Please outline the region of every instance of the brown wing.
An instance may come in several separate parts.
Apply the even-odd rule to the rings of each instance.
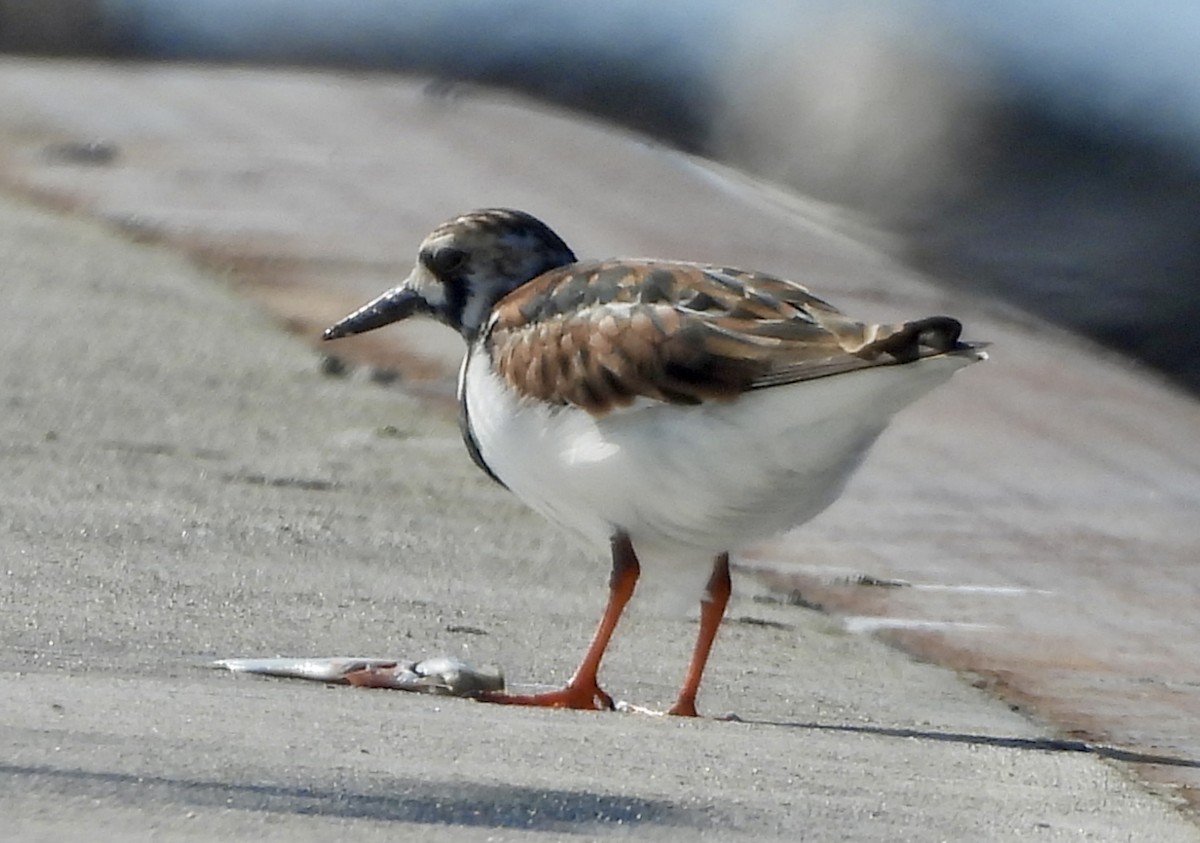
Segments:
[[[548,272],[510,293],[497,305],[485,337],[494,365],[514,391],[555,404],[577,405],[599,415],[643,397],[671,403],[696,404],[706,400],[730,400],[748,390],[797,382],[852,370],[908,361],[956,349],[960,325],[954,320],[941,316],[895,326],[865,325],[852,320],[799,285],[772,276],[727,268],[658,261],[582,262]]]

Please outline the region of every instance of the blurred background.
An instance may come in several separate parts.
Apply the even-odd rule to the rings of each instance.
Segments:
[[[0,48],[7,52],[233,64],[282,64],[392,71],[428,77],[432,97],[468,97],[476,86],[506,89],[633,130],[647,138],[714,159],[799,193],[852,210],[886,233],[888,249],[946,284],[1003,300],[1142,360],[1193,391],[1200,389],[1200,341],[1191,326],[1200,320],[1200,73],[1200,5],[1183,0],[1134,5],[1120,0],[1019,0],[997,5],[965,0],[800,0],[745,3],[732,0],[615,0],[603,4],[559,0],[0,0]]]

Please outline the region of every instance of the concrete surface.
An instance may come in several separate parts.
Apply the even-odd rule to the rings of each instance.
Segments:
[[[262,313],[160,248],[131,245],[87,223],[0,202],[7,330],[0,334],[3,586],[0,596],[0,837],[25,840],[395,839],[406,834],[445,840],[592,838],[798,840],[1196,840],[1198,831],[1174,809],[1092,755],[1041,749],[1044,731],[940,668],[916,663],[813,612],[740,600],[719,645],[703,700],[708,711],[736,710],[747,723],[492,708],[465,701],[235,677],[199,667],[215,656],[274,653],[458,654],[506,665],[515,680],[559,681],[570,672],[603,598],[604,566],[581,558],[472,468],[449,421],[392,389],[320,376],[313,351],[273,329]],[[690,647],[693,624],[642,606],[630,616],[605,671],[616,694],[649,704],[669,699]]]
[[[27,839],[389,834],[508,839],[526,834],[819,839],[1194,839],[1195,831],[1171,806],[1195,797],[1200,741],[1194,607],[1200,488],[1197,405],[1124,364],[1013,314],[939,291],[846,234],[854,222],[614,133],[500,101],[428,98],[419,85],[379,77],[4,61],[0,76],[0,179],[11,190],[78,213],[66,220],[9,204],[4,212],[3,440],[1,629],[5,750],[0,812]],[[461,703],[208,674],[196,665],[221,656],[352,654],[415,657],[447,652],[504,665],[516,682],[562,682],[574,666],[603,601],[606,564],[582,556],[476,475],[441,404],[414,401],[413,392],[442,394],[458,340],[438,330],[380,332],[337,353],[405,374],[408,392],[320,376],[317,353],[273,332],[278,320],[308,336],[406,270],[415,242],[444,215],[493,202],[530,208],[560,230],[581,255],[646,254],[735,263],[789,274],[871,319],[953,312],[997,353],[901,418],[839,505],[806,529],[741,558],[731,619],[718,644],[700,705],[753,721],[739,724],[497,710]],[[649,575],[604,670],[610,691],[644,705],[670,702],[695,631]],[[1036,726],[940,669],[918,664],[860,634],[869,630],[957,668],[1049,725]],[[1128,784],[1129,772],[1158,785],[1159,799]],[[86,224],[85,215],[116,225],[124,240]],[[178,250],[201,260],[207,274],[177,259]],[[788,604],[821,601],[830,616]],[[234,299],[214,279],[255,296]]]
[[[1085,739],[1149,760],[1137,772],[1194,802],[1200,792],[1200,669],[1196,656],[1200,475],[1195,449],[1200,423],[1196,402],[1161,386],[1152,376],[1013,313],[939,290],[862,242],[888,243],[844,215],[616,133],[510,102],[470,96],[430,97],[421,82],[388,77],[8,60],[0,66],[0,179],[13,190],[105,220],[135,240],[163,242],[198,259],[262,303],[290,328],[308,337],[408,271],[413,247],[434,222],[465,208],[496,203],[531,209],[551,221],[581,255],[659,255],[759,267],[802,279],[853,312],[884,320],[945,311],[967,320],[971,336],[995,341],[993,358],[902,417],[839,505],[800,533],[740,559],[784,599],[794,591],[839,615],[850,628],[878,631],[922,656],[963,669],[1072,738]],[[435,326],[416,322],[321,348],[387,376],[403,375],[408,393],[446,398],[460,351],[458,338]],[[911,589],[870,586],[871,579],[912,583]]]

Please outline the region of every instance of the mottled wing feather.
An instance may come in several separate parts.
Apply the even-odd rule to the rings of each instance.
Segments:
[[[498,372],[516,392],[557,405],[576,405],[599,415],[642,398],[681,404],[732,399],[744,392],[942,353],[956,348],[959,325],[943,316],[895,326],[865,325],[852,320],[799,285],[768,275],[726,268],[659,261],[582,262],[551,271],[518,288],[499,303],[484,337]]]

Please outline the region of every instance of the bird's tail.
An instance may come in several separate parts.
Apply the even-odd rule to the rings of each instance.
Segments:
[[[852,352],[863,359],[874,360],[883,356],[897,363],[905,363],[924,358],[943,355],[970,358],[977,360],[985,359],[987,343],[971,343],[961,341],[962,325],[958,320],[944,316],[933,316],[900,324],[864,326],[864,344]]]

